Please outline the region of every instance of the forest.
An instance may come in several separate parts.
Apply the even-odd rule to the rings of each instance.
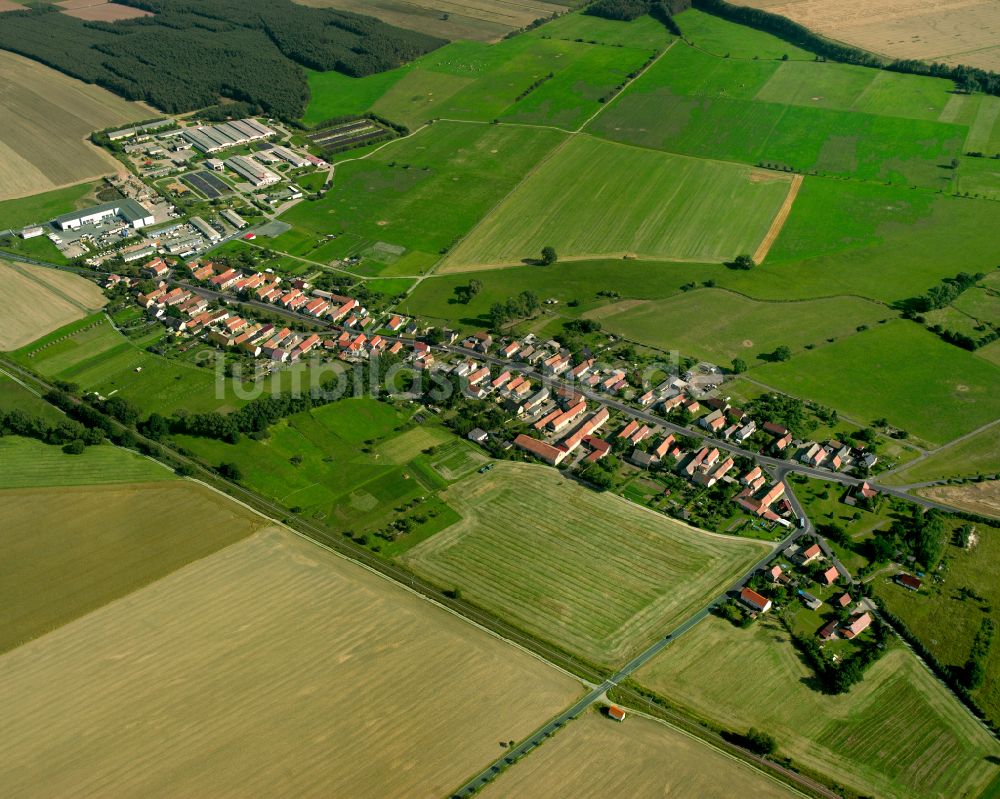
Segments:
[[[119,0],[123,4],[153,12],[153,16],[115,22],[88,22],[68,16],[52,5],[5,13],[0,31],[0,47],[26,56],[86,82],[97,84],[131,100],[144,100],[171,114],[216,104],[221,98],[245,102],[261,112],[288,120],[301,117],[310,97],[303,67],[323,71],[335,70],[351,76],[363,76],[394,68],[445,43],[433,37],[393,27],[370,17],[326,9],[305,8],[288,0]]]

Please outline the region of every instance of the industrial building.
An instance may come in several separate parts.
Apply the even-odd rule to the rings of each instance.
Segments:
[[[227,167],[248,180],[256,187],[261,187],[275,184],[280,181],[279,176],[245,156],[234,156],[224,161]]]
[[[252,119],[245,119],[209,126],[186,127],[181,134],[196,147],[206,153],[213,153],[222,150],[266,139],[276,134],[273,130]]]
[[[190,224],[206,237],[211,242],[215,242],[221,240],[221,235],[215,229],[199,216],[194,216],[189,219]]]
[[[291,164],[294,168],[302,168],[310,166],[311,162],[295,153],[282,146],[274,146],[271,150],[275,155]]]
[[[114,141],[125,138],[130,138],[145,132],[158,129],[174,123],[174,119],[167,118],[125,128],[109,132],[108,135],[109,140]]]
[[[221,212],[221,216],[231,223],[237,229],[243,228],[248,223],[234,211],[230,209],[225,209]]]
[[[132,228],[139,229],[154,223],[154,216],[137,202],[128,198],[123,198],[100,205],[66,214],[56,218],[53,222],[60,230],[73,230],[78,229],[85,225],[96,224],[114,217],[118,217]]]

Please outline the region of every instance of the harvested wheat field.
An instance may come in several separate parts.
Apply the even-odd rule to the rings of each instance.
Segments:
[[[974,66],[989,70],[1000,70],[1000,2],[992,0],[840,0],[735,0],[738,4],[762,9],[785,16],[830,38],[894,58],[916,59]]]
[[[567,5],[559,5],[549,0],[404,0],[294,0],[304,5],[322,8],[333,8],[376,17],[387,23],[451,40],[466,39],[485,41],[497,41],[510,32],[530,25],[534,20],[547,17],[567,10]]]
[[[26,7],[21,4],[14,2],[11,0],[0,0],[0,13],[8,11],[22,10]]]
[[[57,2],[56,5],[60,6],[65,14],[84,20],[110,22],[148,16],[152,16],[151,12],[103,0],[63,0],[63,2]]]
[[[962,510],[991,517],[1000,518],[1000,481],[985,481],[987,482],[950,486],[937,486],[921,489],[918,493],[926,497]]]
[[[673,799],[726,799],[737,796],[751,796],[757,799],[781,799],[798,795],[750,766],[664,724],[631,713],[623,723],[618,723],[594,711],[585,714],[530,756],[507,771],[482,792],[484,797],[573,797],[577,799],[601,799],[613,795],[628,797],[669,797]]]
[[[126,101],[103,89],[82,82],[40,64],[7,51],[0,50],[0,117],[5,123],[0,128],[0,200],[21,197],[77,183],[115,172],[122,168],[110,155],[86,140],[93,131],[154,116],[156,112],[144,104]]]
[[[285,531],[271,527],[0,657],[0,696],[4,697],[5,756],[0,762],[0,783],[6,796],[209,797],[442,797],[500,754],[499,741],[522,738],[581,694],[581,686],[573,679],[404,590]]]
[[[265,525],[265,519],[191,481],[174,480],[170,471],[111,447],[97,447],[112,460],[102,460],[105,472],[149,469],[151,482],[0,490],[0,548],[4,553],[4,579],[0,581],[0,605],[5,609],[0,621],[0,651],[5,651],[44,634],[151,583],[188,564],[251,535]],[[19,460],[20,452],[4,450],[3,454]],[[170,508],[184,508],[184,513],[163,512]],[[32,445],[25,454],[37,451]]]
[[[49,332],[92,313],[106,305],[106,297],[96,284],[74,274],[0,261],[0,350],[13,350],[25,345]]]

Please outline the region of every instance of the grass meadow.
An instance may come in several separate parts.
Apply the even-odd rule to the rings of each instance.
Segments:
[[[966,477],[1000,472],[1000,449],[997,445],[997,427],[983,431],[971,437],[946,448],[933,452],[926,458],[918,461],[888,475],[880,477],[881,481],[891,485],[899,485],[945,479],[952,477]]]
[[[188,436],[175,436],[176,442],[209,463],[234,462],[242,469],[242,483],[307,518],[332,529],[361,535],[392,520],[398,508],[411,503],[425,504],[431,495],[446,485],[449,480],[436,468],[434,460],[421,451],[456,440],[441,428],[414,427],[409,421],[409,412],[370,398],[350,398],[289,417],[270,428],[268,438],[259,441],[244,437],[236,444]]]
[[[475,265],[517,263],[527,258],[537,258],[542,248],[551,244],[560,256],[590,257],[631,253],[640,258],[709,261],[730,260],[742,252],[752,252],[768,230],[790,187],[782,176],[764,179],[747,167],[668,155],[638,148],[617,145],[586,136],[574,137],[541,165],[448,256],[443,267],[447,271]],[[726,208],[727,224],[721,230],[718,224],[719,209]]]
[[[107,444],[87,447],[81,455],[68,455],[62,452],[61,447],[46,444],[37,440],[13,436],[0,438],[0,486],[7,488],[51,487],[159,481],[173,478],[172,472],[154,461]],[[21,406],[30,414],[39,415],[35,409]],[[0,402],[3,407],[8,407],[5,396]]]
[[[902,76],[881,77],[881,72],[833,64],[745,62],[718,57],[680,43],[625,90],[624,95],[588,126],[588,130],[611,139],[696,156],[752,163],[774,163],[810,174],[819,173],[951,191],[954,174],[947,164],[963,150],[969,127],[940,120],[949,100],[947,81]]]
[[[434,257],[451,246],[514,187],[521,178],[564,137],[554,130],[439,122],[411,138],[391,145],[363,160],[339,165],[333,187],[322,200],[297,204],[281,218],[306,235],[319,236],[329,233],[348,232],[352,248],[360,249],[381,241]],[[271,244],[277,249],[284,249],[282,238]]]
[[[555,470],[535,465],[500,463],[488,473],[469,477],[443,492],[442,499],[462,515],[462,521],[410,550],[401,560],[410,568],[441,586],[461,588],[462,596],[530,632],[593,661],[605,664],[622,663],[716,595],[766,552],[766,546],[746,540],[729,539],[704,533],[608,494],[595,493],[561,477]]]
[[[914,323],[898,319],[834,343],[793,357],[790,361],[759,366],[751,370],[750,376],[784,392],[813,399],[863,422],[884,416],[894,425],[927,442],[940,445],[995,419],[1000,411],[1000,399],[995,390],[1000,374],[999,368],[945,342]]]
[[[855,334],[860,325],[872,325],[890,313],[883,306],[857,297],[842,297],[793,302],[759,302],[725,290],[708,288],[690,291],[659,301],[613,303],[584,315],[588,318],[598,319],[608,332],[664,350],[677,349],[686,354],[724,365],[738,356],[751,363],[756,359],[765,359],[778,346],[784,345],[801,352],[804,346],[822,344],[830,338],[838,339]]]
[[[265,521],[204,487],[185,481],[162,479],[170,473],[144,461],[148,468],[160,472],[149,478],[139,473],[122,453],[105,446],[97,449],[116,452],[118,459],[104,458],[102,471],[88,475],[96,482],[116,484],[45,487],[46,479],[32,481],[33,487],[0,489],[0,536],[5,554],[5,578],[0,585],[0,596],[6,609],[0,628],[0,652],[38,637],[255,532]],[[81,463],[74,476],[82,484],[86,468],[95,466],[94,459],[81,456]],[[55,458],[42,456],[40,460],[57,470],[60,465]],[[0,453],[10,454],[2,439]]]
[[[214,368],[197,366],[194,352],[190,362],[146,352],[145,346],[159,341],[163,331],[155,330],[144,337],[129,339],[119,333],[103,314],[94,314],[57,330],[12,353],[16,361],[46,377],[77,383],[86,391],[96,391],[106,396],[118,394],[132,401],[145,413],[158,412],[165,415],[180,409],[195,412],[214,410],[231,410],[243,404],[253,393],[238,394],[233,380],[217,379]],[[303,369],[281,371],[265,380],[263,387],[267,389],[280,388],[290,382],[295,374],[304,375]]]
[[[637,672],[636,680],[679,705],[726,728],[744,731],[751,725],[775,737],[780,753],[863,794],[906,799],[913,796],[939,797],[978,796],[996,777],[999,769],[986,758],[997,758],[1000,746],[906,648],[894,647],[867,671],[864,681],[842,696],[828,696],[810,688],[811,673],[799,657],[783,628],[772,618],[742,630],[711,616]]]
[[[17,199],[0,200],[0,229],[17,229],[33,223],[43,223],[60,215],[96,203],[95,192],[101,183],[85,182],[58,189],[43,192]]]
[[[577,680],[382,578],[285,531],[270,528],[193,563],[0,657],[0,695],[5,696],[5,728],[11,744],[0,768],[0,782],[10,795],[108,794],[123,796],[320,795],[334,787],[342,796],[445,796],[501,754],[498,741],[523,738],[583,693]]]

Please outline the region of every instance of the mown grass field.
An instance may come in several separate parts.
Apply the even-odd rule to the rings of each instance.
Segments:
[[[669,726],[634,714],[620,726],[594,709],[573,722],[555,738],[515,767],[507,771],[482,792],[485,798],[517,796],[571,796],[583,799],[602,799],[612,793],[638,797],[667,796],[679,799],[725,799],[740,795],[777,799],[797,795],[760,772]]]
[[[94,482],[122,482],[118,485],[77,485],[73,487],[6,488],[0,492],[0,536],[5,554],[5,578],[0,585],[5,614],[0,629],[0,651],[5,651],[48,632],[245,537],[262,527],[265,520],[203,487],[186,481],[163,480],[171,474],[162,469],[151,478],[157,482],[123,482],[127,479],[143,479],[124,454],[101,446],[119,455],[118,459],[106,458],[101,471],[87,475],[82,469],[95,466],[92,458],[73,475],[81,484],[88,475]],[[60,465],[53,458],[39,458],[57,470]],[[4,458],[10,454],[2,439],[0,445]],[[32,481],[43,486],[45,479]]]
[[[810,673],[781,627],[770,619],[744,630],[713,616],[685,635],[637,673],[637,680],[678,704],[729,729],[744,731],[751,725],[776,737],[779,752],[863,794],[906,799],[913,796],[936,797],[978,796],[997,776],[997,766],[986,759],[997,757],[1000,747],[909,651],[897,646],[870,668],[862,682],[845,695],[827,696],[809,688]]]
[[[329,233],[348,232],[344,248],[360,249],[380,241],[432,256],[453,245],[462,236],[507,193],[536,162],[562,139],[560,132],[550,130],[439,122],[409,139],[393,144],[366,159],[339,165],[333,187],[322,201],[299,203],[281,218],[301,231],[318,236]],[[276,249],[284,249],[281,237],[271,244]],[[312,256],[308,251],[293,254]]]
[[[615,303],[585,314],[587,318],[598,319],[609,332],[665,350],[677,349],[686,354],[726,365],[736,356],[752,362],[770,354],[778,346],[785,345],[800,352],[805,345],[825,345],[828,338],[838,339],[855,334],[860,325],[873,325],[892,314],[883,306],[855,297],[846,297],[794,302],[757,302],[734,293],[718,289],[698,289],[660,301]]]
[[[188,362],[147,352],[144,347],[161,339],[162,331],[155,330],[145,337],[129,339],[119,333],[103,314],[95,314],[64,326],[13,352],[12,356],[16,361],[46,377],[77,383],[86,391],[96,391],[105,396],[116,394],[131,400],[144,412],[167,414],[179,409],[195,412],[234,409],[266,390],[279,390],[290,385],[297,374],[303,386],[308,386],[310,377],[303,367],[278,372],[261,383],[237,389],[235,381],[216,374],[211,358],[215,350],[200,346],[209,353],[208,367],[196,366],[194,359]]]
[[[6,89],[0,99],[0,116],[19,123],[4,125],[0,141],[0,199],[5,200],[46,191],[118,171],[121,166],[109,155],[85,140],[92,131],[153,116],[152,110],[143,104],[128,102],[105,90],[82,82],[11,52],[3,51],[0,55],[0,80]],[[7,228],[1,215],[0,228]]]
[[[964,477],[1000,472],[1000,450],[997,445],[997,428],[993,427],[951,446],[932,453],[928,457],[880,479],[891,485],[901,485],[955,477]]]
[[[964,549],[949,542],[944,551],[944,568],[941,573],[942,583],[926,578],[919,592],[913,592],[896,585],[888,577],[876,579],[875,592],[885,601],[888,608],[902,619],[910,629],[943,664],[960,669],[964,667],[974,639],[984,618],[992,618],[994,622],[1000,621],[996,610],[1000,601],[1000,590],[995,579],[996,565],[1000,556],[1000,523],[989,525],[978,521],[975,525],[976,543],[972,548]],[[982,686],[973,692],[973,696],[995,723],[1000,717],[1000,652],[992,648],[986,662],[986,675]],[[948,522],[949,532],[966,523],[958,518]],[[975,596],[963,597],[962,588],[969,588]],[[991,501],[996,505],[995,489]],[[959,491],[962,487],[947,487]]]
[[[790,187],[783,176],[760,175],[747,168],[719,162],[690,159],[605,142],[582,135],[571,140],[544,162],[448,256],[444,264],[445,271],[490,264],[510,264],[537,257],[543,247],[552,245],[561,256],[582,257],[634,254],[641,258],[713,261],[731,260],[740,253],[753,251],[768,230]],[[725,207],[728,223],[720,230],[717,213]]]
[[[815,55],[800,49],[770,35],[747,27],[728,22],[718,17],[693,9],[689,9],[676,17],[677,21],[687,39],[693,42],[696,47],[717,56],[729,55],[733,60],[777,60],[788,54],[789,59],[812,61]]]
[[[93,313],[105,305],[106,299],[102,291],[95,283],[73,274],[13,263],[0,260],[0,350],[10,350],[18,348],[64,325]]]
[[[815,350],[797,355],[787,362],[762,365],[751,369],[752,377],[787,393],[816,400],[864,422],[884,416],[893,424],[930,443],[940,445],[995,419],[1000,411],[1000,401],[994,389],[1000,379],[1000,369],[970,353],[948,344],[912,322],[896,320]]]
[[[8,756],[0,767],[0,782],[11,795],[84,793],[141,796],[168,795],[318,796],[331,790],[346,796],[444,796],[499,755],[498,741],[523,738],[583,692],[575,680],[385,580],[288,533],[270,529],[202,559],[0,658],[0,692],[5,698]]]
[[[0,486],[7,488],[52,487],[170,480],[173,476],[172,472],[155,462],[136,454],[108,445],[88,446],[82,455],[66,455],[59,446],[48,445],[37,440],[18,437],[1,437],[0,442]],[[40,415],[32,408],[24,408],[33,415]],[[5,399],[0,401],[3,407],[7,407]]]
[[[767,550],[759,543],[712,536],[639,507],[612,495],[596,493],[569,481],[545,466],[499,463],[488,474],[471,476],[443,492],[442,497],[464,520],[409,551],[402,559],[408,567],[444,587],[460,587],[463,596],[534,634],[593,661],[608,664],[621,663],[717,594]]]
[[[57,423],[65,418],[61,411],[51,405],[4,373],[0,371],[0,410],[9,410],[18,409],[32,416],[40,417],[49,423]]]

